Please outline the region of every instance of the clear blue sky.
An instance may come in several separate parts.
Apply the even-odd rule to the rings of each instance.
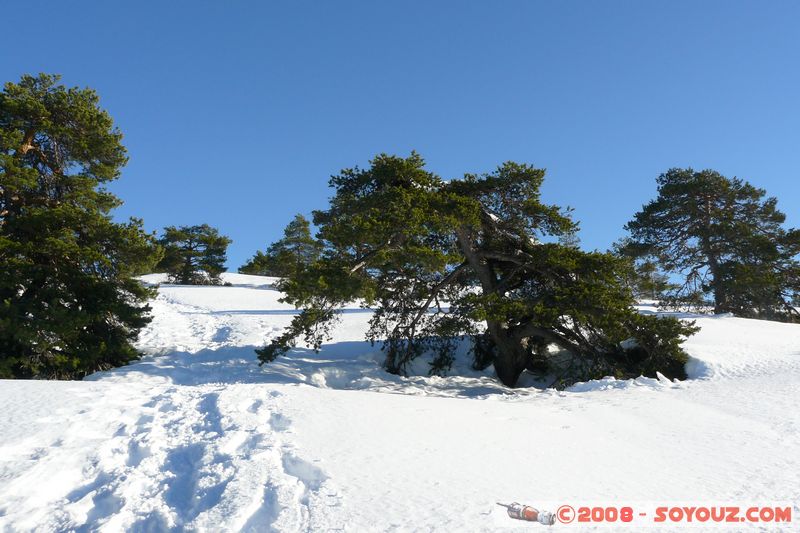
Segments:
[[[584,247],[604,249],[623,234],[622,226],[655,192],[655,177],[672,166],[711,168],[747,179],[776,196],[793,226],[800,223],[800,2],[664,1],[302,2],[217,1],[87,2],[16,2],[3,9],[0,25],[0,78],[16,81],[22,73],[61,73],[66,84],[94,87],[124,134],[131,161],[113,189],[125,202],[117,217],[142,216],[151,231],[167,225],[210,223],[232,238],[228,265],[233,271],[251,254],[277,238],[293,215],[326,206],[328,176],[346,166],[363,165],[378,152],[406,154],[414,148],[426,158],[429,168],[445,178],[490,170],[504,160],[528,162],[549,170],[543,197],[549,202],[574,206]]]

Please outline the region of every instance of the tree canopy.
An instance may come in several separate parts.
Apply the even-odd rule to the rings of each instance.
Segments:
[[[114,126],[111,117],[99,107],[99,98],[93,90],[60,86],[58,75],[23,76],[19,83],[7,83],[0,95],[0,377],[40,377],[77,378],[91,372],[127,363],[139,356],[130,342],[149,320],[146,299],[152,294],[133,277],[150,269],[160,256],[153,236],[144,232],[140,219],[115,224],[109,213],[122,202],[102,186],[118,177],[127,159],[120,132]]]
[[[653,257],[664,271],[680,276],[682,282],[668,297],[667,304],[695,307],[711,305],[716,313],[731,312],[739,316],[795,321],[800,317],[792,303],[800,292],[800,230],[784,228],[785,216],[777,207],[777,199],[766,196],[766,192],[738,178],[728,178],[712,170],[698,171],[674,168],[658,177],[658,197],[645,205],[626,226],[632,236],[627,251],[641,257]]]
[[[218,230],[206,224],[192,226],[167,227],[159,241],[164,250],[164,257],[156,268],[160,271],[168,273],[170,282],[187,285],[192,284],[221,284],[220,274],[225,270],[227,248],[231,241],[228,237],[221,235]]]
[[[239,269],[240,273],[266,276],[285,277],[290,275],[299,269],[305,268],[320,257],[321,245],[311,234],[309,221],[303,216],[298,214],[285,228],[283,238],[270,245],[265,253],[260,251]]]
[[[681,337],[693,333],[692,327],[673,320],[640,315],[632,307],[632,295],[620,280],[629,262],[612,254],[582,251],[574,244],[577,227],[566,210],[542,202],[539,194],[545,171],[509,161],[492,173],[445,181],[424,169],[422,157],[415,153],[407,158],[380,154],[367,169],[346,169],[329,180],[334,192],[328,209],[313,212],[322,250],[318,260],[286,277],[280,284],[288,301],[303,309],[284,333],[257,353],[264,363],[289,350],[300,336],[317,350],[329,335],[341,306],[357,299],[374,308],[367,339],[382,342],[388,371],[402,373],[410,360],[427,351],[435,353],[431,372],[441,372],[450,366],[459,337],[472,336],[477,365],[493,364],[501,382],[513,387],[526,367],[548,373],[557,385],[606,375],[629,376],[659,372],[681,378],[686,357],[680,346]],[[550,355],[557,350],[571,354],[568,365],[558,365]]]

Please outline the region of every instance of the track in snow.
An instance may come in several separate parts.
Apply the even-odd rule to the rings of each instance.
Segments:
[[[92,380],[78,383],[34,383],[44,389],[49,385],[60,390],[52,404],[43,403],[41,416],[24,422],[38,426],[35,431],[54,435],[48,445],[29,448],[24,443],[0,448],[0,530],[91,531],[98,529],[142,531],[189,530],[293,531],[337,529],[336,511],[342,499],[320,465],[299,455],[291,442],[292,420],[285,412],[281,385],[249,385],[249,377],[259,373],[251,348],[240,348],[241,337],[281,329],[234,314],[219,314],[180,302],[162,293],[155,303],[156,323],[144,332],[139,342],[155,351],[174,353],[120,369],[92,376]],[[176,350],[212,351],[218,355],[208,362],[190,352]],[[249,361],[226,360],[225,348]],[[6,410],[31,411],[28,405],[6,405]],[[49,483],[51,490],[42,489],[32,498],[29,489]],[[170,335],[179,341],[177,345],[161,344]],[[5,382],[4,387],[22,387],[25,382]],[[244,371],[225,371],[241,365]]]

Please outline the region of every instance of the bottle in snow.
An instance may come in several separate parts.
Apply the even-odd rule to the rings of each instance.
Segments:
[[[540,511],[533,507],[520,504],[516,502],[509,504],[498,503],[497,504],[506,508],[509,517],[513,519],[535,522],[545,525],[553,525],[555,522],[555,518],[554,514],[548,511]]]

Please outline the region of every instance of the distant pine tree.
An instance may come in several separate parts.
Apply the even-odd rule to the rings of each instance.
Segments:
[[[777,207],[776,198],[765,198],[766,192],[738,178],[728,178],[712,170],[672,169],[658,177],[658,197],[643,208],[626,227],[631,233],[632,242],[642,254],[650,255],[664,271],[680,275],[684,282],[671,293],[671,302],[675,305],[703,306],[708,300],[716,313],[731,312],[739,316],[793,321],[798,319],[798,312],[792,304],[800,290],[800,230],[783,228],[785,216]]]
[[[118,178],[127,159],[120,134],[109,115],[99,107],[97,94],[90,89],[65,88],[53,74],[35,76],[23,76],[19,84],[7,83],[0,97],[0,378],[16,377],[79,378],[91,372],[125,364],[139,356],[132,343],[139,331],[149,320],[146,300],[153,294],[133,277],[150,270],[160,255],[153,236],[144,232],[140,219],[116,224],[109,213],[122,202],[104,188],[105,184]]]
[[[656,263],[651,260],[645,260],[635,264],[636,282],[634,289],[634,293],[637,298],[644,299],[659,300],[672,286],[669,282],[668,277],[660,271]]]
[[[164,247],[164,256],[162,260],[157,266],[157,270],[168,273],[170,282],[187,285],[198,284],[217,284],[221,283],[220,275],[225,269],[227,247],[232,242],[229,238],[220,234],[216,228],[204,224],[200,225],[175,227],[171,226],[166,228],[159,242]]]
[[[617,255],[630,260],[629,268],[624,270],[623,282],[631,291],[637,299],[661,300],[667,297],[669,291],[676,288],[669,280],[669,276],[665,274],[655,261],[638,246],[629,239],[623,239],[615,244],[612,251]]]
[[[265,253],[260,251],[239,269],[239,273],[258,275],[281,277],[289,276],[299,268],[304,268],[319,258],[322,249],[321,244],[311,236],[309,221],[303,216],[298,214],[285,228],[283,238],[270,245]]]

